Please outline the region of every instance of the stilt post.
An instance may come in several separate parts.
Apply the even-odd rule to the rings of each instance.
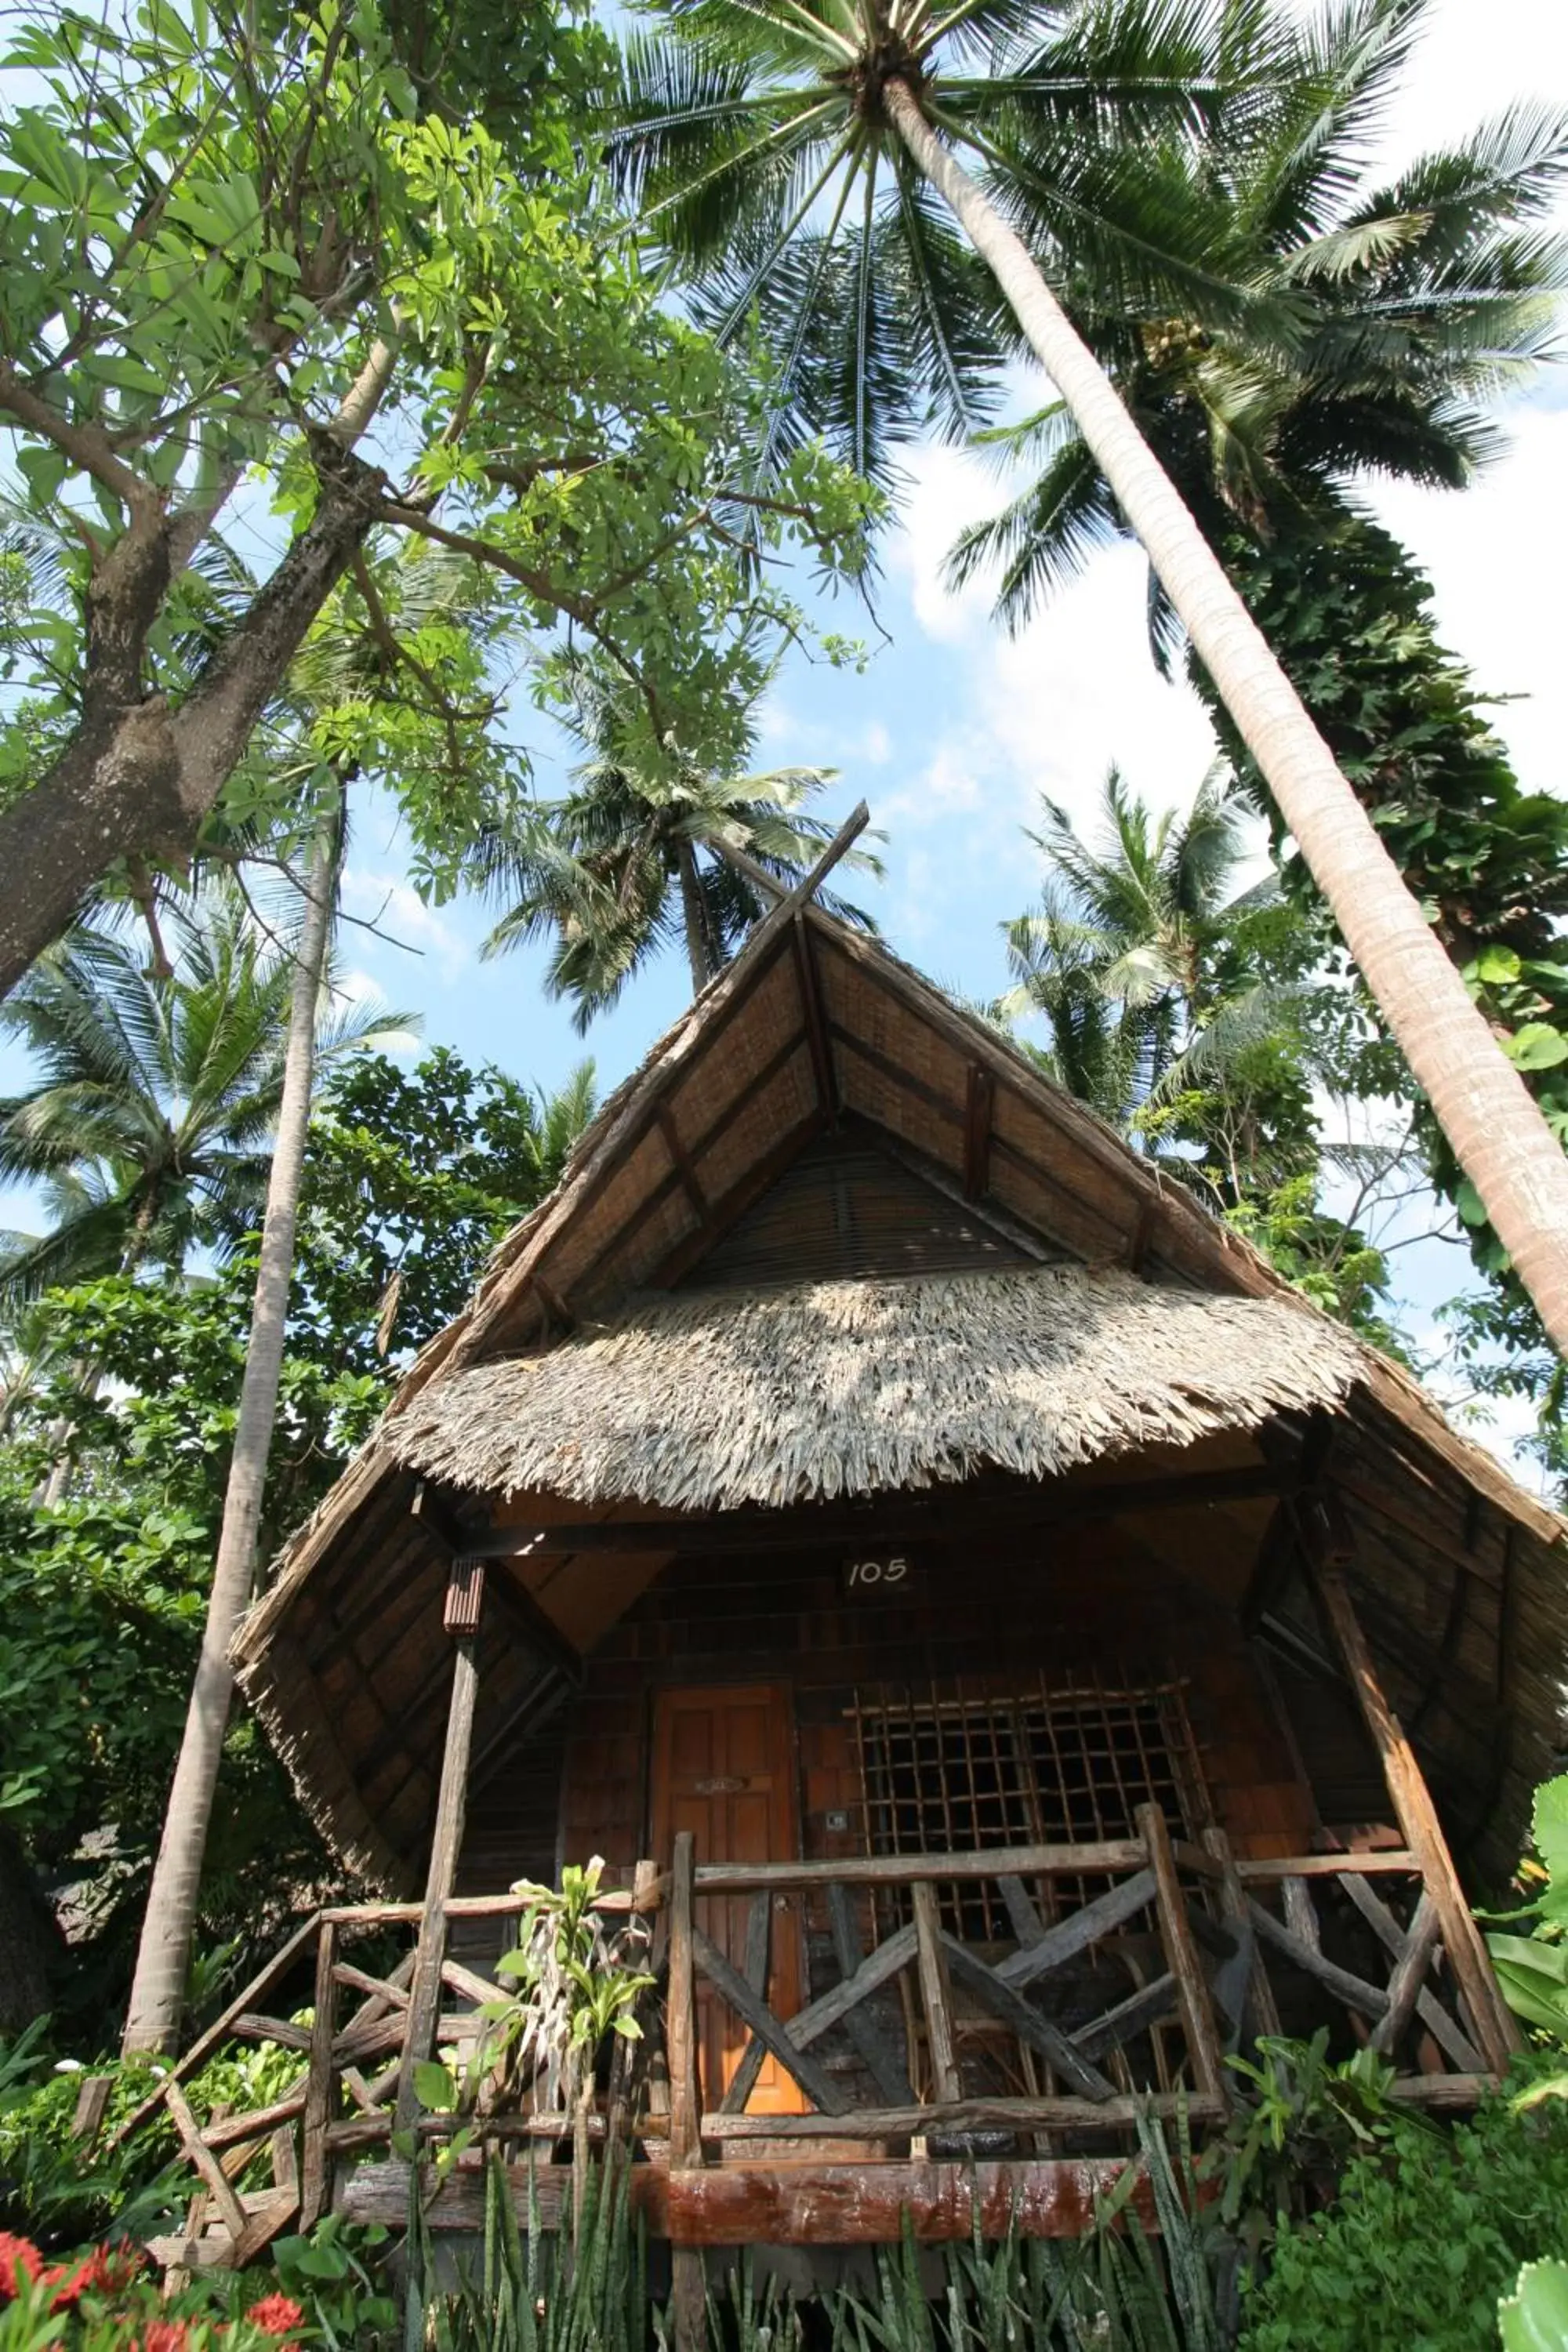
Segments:
[[[666,2048],[669,2082],[669,2158],[671,2172],[701,2168],[700,2092],[695,1997],[695,1842],[691,1832],[680,1832],[675,1836],[669,1901]],[[672,2247],[672,2320],[676,2352],[704,2352],[707,2334],[706,2280],[701,2249],[677,2244]]]
[[[1383,1767],[1388,1794],[1406,1845],[1418,1864],[1426,1894],[1437,1916],[1444,1950],[1484,2059],[1500,2074],[1522,2042],[1519,2028],[1499,1992],[1482,1937],[1467,1901],[1427,1786],[1405,1731],[1386,1696],[1338,1562],[1309,1540],[1302,1547],[1321,1605]]]
[[[462,1557],[452,1560],[443,1623],[454,1644],[453,1675],[433,1838],[409,2002],[406,2036],[403,2049],[395,2109],[396,2127],[406,2131],[416,2121],[420,2106],[415,2086],[415,2068],[433,2054],[446,1943],[446,1906],[453,1888],[465,1823],[468,1778],[478,1689],[477,1647],[485,1572],[484,1560]]]

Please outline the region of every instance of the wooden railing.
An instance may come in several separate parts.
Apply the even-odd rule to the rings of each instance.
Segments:
[[[689,1836],[679,1837],[669,1874],[642,1864],[633,1889],[604,1896],[605,1911],[653,1916],[658,1978],[637,2080],[626,2074],[625,2042],[594,2128],[614,2103],[658,2179],[657,2213],[671,2214],[719,2162],[765,2161],[782,2142],[823,2161],[1083,2157],[1127,2147],[1139,2104],[1209,2126],[1224,2118],[1235,2077],[1225,2060],[1260,2035],[1331,2025],[1342,2048],[1367,2042],[1396,2067],[1396,2095],[1427,2105],[1470,2105],[1487,2074],[1475,2023],[1444,1956],[1436,1908],[1408,1851],[1237,1861],[1217,1830],[1197,1845],[1173,1838],[1157,1808],[1142,1809],[1136,1838],[1109,1843],[761,1864],[699,1864]],[[395,2131],[431,2143],[452,2132],[456,2118],[420,2112],[413,2068],[437,2049],[470,2053],[486,2028],[478,2010],[502,1989],[451,1950],[452,1930],[479,1918],[503,1927],[524,1896],[448,1899],[436,1936],[422,1904],[344,1906],[318,1912],[180,2061],[119,2136],[166,2107],[196,2179],[184,2232],[156,2247],[164,2262],[244,2263],[288,2226],[308,2227],[330,2205],[350,2160],[390,2149]],[[221,2042],[267,2040],[300,2056],[295,2078],[264,2108],[197,2119],[184,2086]],[[548,2067],[521,2090],[497,2076],[462,2122],[487,2143],[563,2145],[572,2127]],[[728,2016],[726,2081],[703,2082],[698,2004],[700,1984]],[[786,1935],[807,1962],[804,2003],[787,2017],[769,2006],[769,1985]],[[965,1898],[987,1884],[1014,1931],[1006,1948],[965,1937]],[[748,2112],[769,2058],[798,2093],[799,2113]],[[267,2005],[310,1965],[315,1998],[311,2021],[299,2024]],[[712,1933],[721,1902],[731,1910],[728,1953]]]

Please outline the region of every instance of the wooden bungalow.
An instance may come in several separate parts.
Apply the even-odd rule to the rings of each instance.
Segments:
[[[1557,1765],[1563,1646],[1562,1528],[1398,1370],[1302,1302],[1246,1244],[918,973],[795,893],[595,1119],[557,1192],[500,1245],[470,1306],[413,1365],[378,1433],[290,1548],[236,1645],[240,1680],[331,1846],[385,1900],[320,1914],[245,2000],[238,2030],[294,2034],[302,2078],[267,2116],[183,2126],[205,2184],[186,2255],[255,2244],[303,2207],[401,2220],[406,2174],[387,2151],[395,2113],[417,2130],[413,2062],[467,2034],[517,1903],[510,1885],[600,1853],[620,1904],[648,1915],[660,1987],[633,2100],[637,2193],[689,2294],[703,2245],[861,2242],[967,2231],[970,2197],[1037,2231],[1072,2231],[1129,2149],[1135,2094],[1212,2122],[1227,2104],[1226,2053],[1261,2031],[1310,2032],[1386,2053],[1409,2100],[1462,2106],[1515,2044],[1466,1896],[1507,1876],[1535,1781]],[[552,2156],[563,2129],[547,2084],[484,2132]],[[268,1986],[315,1954],[314,2031],[268,2017]],[[260,2130],[279,2132],[277,2189],[237,2198],[231,2180]],[[354,1938],[395,1923],[409,1939],[402,1967],[354,1965]],[[471,2221],[477,2192],[459,2167],[437,2211]]]

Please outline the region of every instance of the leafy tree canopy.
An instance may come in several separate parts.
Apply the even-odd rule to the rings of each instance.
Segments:
[[[0,1682],[23,1699],[0,1720],[0,1823],[50,1888],[77,1887],[68,1906],[80,1938],[66,1990],[100,2036],[103,2007],[121,1998],[197,1651],[237,1411],[255,1275],[254,1244],[209,1277],[155,1281],[121,1274],[47,1294],[28,1314],[32,1374],[7,1399],[7,1441],[0,1473]],[[411,1070],[368,1053],[333,1075],[311,1129],[299,1264],[259,1549],[266,1559],[314,1505],[384,1405],[395,1365],[460,1307],[496,1239],[550,1189],[593,1106],[592,1066],[584,1066],[560,1095],[542,1099],[491,1066],[475,1069],[443,1050]],[[253,1722],[231,1727],[203,1896],[202,1940],[266,1939],[302,1890],[332,1872]],[[68,1430],[76,1472],[65,1502],[40,1507],[37,1492]],[[79,1367],[97,1366],[100,1381],[84,1394]]]
[[[518,67],[501,137],[468,109],[480,23],[456,0],[449,19],[330,0],[267,21],[226,5],[105,6],[101,14],[16,12],[5,58],[16,97],[0,127],[0,443],[16,487],[3,576],[13,712],[0,737],[0,772],[13,805],[0,816],[0,985],[47,942],[112,857],[177,860],[188,853],[313,619],[341,583],[343,624],[377,639],[394,677],[339,711],[338,755],[364,758],[396,743],[384,702],[472,698],[461,650],[399,637],[398,599],[385,583],[400,541],[416,537],[471,563],[536,656],[572,635],[600,646],[637,685],[649,765],[680,750],[719,766],[734,756],[735,693],[755,688],[779,630],[801,619],[758,559],[796,541],[836,575],[858,563],[868,494],[809,446],[797,449],[763,498],[748,486],[767,398],[755,379],[661,304],[573,130],[605,68],[604,44],[574,12],[536,12],[498,48]],[[451,879],[481,812],[448,785],[405,793],[410,835],[436,887]],[[279,551],[268,577],[252,588],[222,534],[243,520]]]

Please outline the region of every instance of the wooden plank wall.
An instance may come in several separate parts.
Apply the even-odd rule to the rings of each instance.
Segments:
[[[1049,1559],[1016,1536],[965,1547],[963,1556],[915,1547],[904,1585],[856,1595],[846,1589],[844,1562],[820,1553],[677,1559],[598,1645],[554,1738],[500,1769],[475,1801],[460,1884],[492,1887],[553,1861],[602,1853],[619,1876],[649,1849],[648,1748],[654,1695],[662,1685],[785,1682],[794,1691],[803,1849],[809,1856],[863,1851],[859,1780],[847,1712],[858,1685],[889,1685],[951,1695],[956,1679],[977,1697],[1095,1672],[1104,1680],[1155,1681],[1181,1675],[1214,1814],[1240,1853],[1265,1857],[1305,1850],[1315,1821],[1297,1752],[1233,1612],[1179,1580],[1115,1527],[1057,1536]],[[552,1772],[561,1771],[559,1837],[544,1835]],[[848,1814],[847,1832],[828,1829],[834,1812]]]

